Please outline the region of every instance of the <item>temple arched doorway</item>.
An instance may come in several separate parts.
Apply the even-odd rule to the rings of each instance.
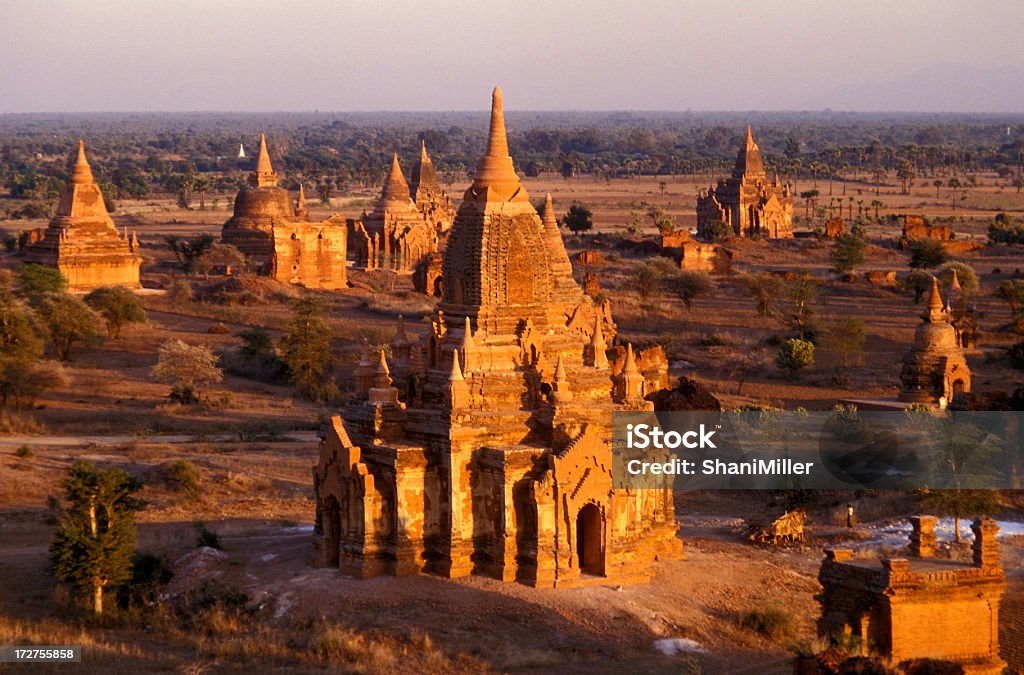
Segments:
[[[581,573],[604,576],[604,552],[602,532],[602,518],[599,508],[593,504],[586,504],[578,513],[576,525],[576,547]]]

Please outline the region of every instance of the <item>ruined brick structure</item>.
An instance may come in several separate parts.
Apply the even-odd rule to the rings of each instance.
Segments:
[[[943,305],[936,279],[933,277],[927,308],[916,331],[913,345],[904,357],[900,375],[901,385],[899,400],[905,402],[939,405],[950,402],[956,394],[970,392],[971,374],[959,343],[956,330],[950,322],[949,313]]]
[[[642,491],[617,489],[612,485],[610,436],[613,410],[652,410],[644,396],[650,381],[661,381],[661,372],[645,377],[628,345],[616,374],[609,361],[608,342],[616,333],[608,302],[597,306],[575,283],[559,231],[539,217],[517,176],[507,146],[500,89],[494,89],[488,146],[456,217],[443,260],[443,290],[426,335],[410,335],[400,319],[390,361],[366,353],[355,371],[355,399],[326,428],[313,478],[316,497],[315,561],[360,578],[428,572],[448,577],[477,574],[544,587],[649,579],[655,559],[682,556],[669,480]]]
[[[364,213],[361,220],[352,221],[350,244],[356,266],[371,270],[380,268],[411,273],[428,254],[438,251],[438,237],[436,227],[426,219],[410,196],[410,190],[399,165],[397,154],[393,154],[392,164],[382,190],[381,197],[369,214]]]
[[[889,657],[896,664],[916,659],[932,659],[958,664],[961,672],[979,675],[999,675],[1006,665],[999,654],[999,609],[1006,582],[996,539],[998,525],[988,517],[974,521],[973,559],[969,564],[936,557],[935,517],[921,516],[912,519],[909,557],[899,559],[858,559],[850,549],[827,550],[819,572],[822,591],[818,598],[823,610],[818,625],[820,635],[838,639],[842,636],[859,638],[865,654],[870,652]]]
[[[727,271],[729,264],[729,257],[725,250],[716,244],[698,241],[693,238],[688,230],[682,229],[666,229],[661,232],[661,253],[671,256],[679,261],[680,269],[694,271],[714,272],[718,273]]]
[[[778,177],[768,180],[761,155],[748,126],[745,142],[738,154],[732,177],[719,180],[717,186],[701,191],[697,200],[697,224],[699,233],[711,222],[722,221],[731,227],[737,237],[792,237],[793,207],[790,186],[780,184]]]
[[[278,185],[279,177],[272,166],[265,138],[261,133],[260,145],[256,166],[247,183],[236,195],[233,216],[222,227],[222,241],[239,249],[255,267],[257,273],[285,282],[303,285],[312,288],[336,289],[346,287],[346,229],[344,219],[338,214],[322,222],[308,222],[308,212],[302,187],[294,203],[288,191]]]
[[[421,144],[421,155],[412,168],[409,185],[410,195],[417,208],[423,215],[428,224],[434,228],[440,240],[444,239],[452,226],[455,215],[455,209],[448,194],[440,186],[435,168],[427,152],[424,140]]]
[[[435,297],[440,297],[443,284],[443,255],[439,252],[432,252],[423,258],[413,271],[413,284],[416,291]]]
[[[95,181],[86,157],[83,141],[79,141],[78,153],[70,181],[63,191],[54,216],[40,238],[26,247],[24,261],[58,268],[67,280],[71,292],[89,291],[102,286],[117,285],[140,289],[140,273],[141,259],[138,242],[134,233],[129,237],[127,232],[119,233],[108,212],[100,188]]]

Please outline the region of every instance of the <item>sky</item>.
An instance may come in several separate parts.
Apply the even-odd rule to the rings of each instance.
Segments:
[[[1024,22],[1024,3],[1019,0],[621,0],[506,0],[502,2],[442,0],[0,0],[0,112],[485,110],[494,84],[503,86],[506,110],[664,110],[919,109],[941,111],[1024,112],[1024,50],[1018,33]]]

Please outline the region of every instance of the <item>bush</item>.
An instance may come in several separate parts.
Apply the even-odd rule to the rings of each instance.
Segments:
[[[727,337],[717,332],[702,338],[700,341],[701,346],[706,347],[728,346],[730,343]]]
[[[32,449],[26,445],[18,447],[15,453],[16,456],[23,459],[28,459],[34,457],[34,453]]]
[[[108,338],[116,339],[125,325],[132,323],[143,323],[147,320],[142,300],[128,289],[120,286],[104,286],[96,289],[84,297],[85,303],[102,316],[106,323]]]
[[[926,272],[920,271],[913,271],[898,278],[897,288],[902,291],[913,295],[914,304],[920,303],[926,293],[930,292],[932,280],[932,276]]]
[[[703,223],[698,229],[697,233],[700,238],[710,242],[722,242],[734,236],[734,231],[726,222],[719,220],[714,220]]]
[[[170,397],[174,401],[185,404],[191,404],[200,402],[195,387],[200,384],[221,382],[223,376],[218,364],[218,358],[208,347],[189,345],[174,338],[162,344],[158,351],[158,360],[151,373],[158,380],[173,385]]]
[[[973,268],[965,262],[953,261],[943,266],[939,274],[939,276],[943,283],[944,289],[949,287],[952,282],[952,273],[955,269],[959,284],[964,294],[971,295],[979,290],[979,283],[977,274]]]
[[[200,476],[199,471],[193,463],[187,460],[177,460],[166,465],[163,472],[165,480],[170,484],[175,491],[183,493],[192,500],[198,498],[200,486],[199,482]]]
[[[833,265],[833,270],[839,274],[850,274],[864,262],[864,256],[865,243],[863,238],[853,233],[849,233],[837,240],[830,254],[830,258]]]
[[[933,239],[915,239],[910,242],[908,248],[910,255],[909,266],[914,269],[928,269],[940,266],[948,261],[948,254],[941,242]]]
[[[1024,243],[1024,224],[1017,224],[1012,216],[1004,212],[996,214],[988,229],[988,239],[991,244],[1019,244]]]
[[[34,263],[29,263],[21,266],[18,273],[18,291],[22,294],[28,296],[37,296],[46,293],[60,293],[66,290],[68,283],[66,278],[57,268]]]
[[[776,364],[779,369],[793,373],[814,364],[814,345],[809,341],[797,339],[788,339],[781,344],[776,359]]]
[[[793,622],[793,618],[787,611],[778,607],[772,606],[761,609],[755,609],[742,613],[740,619],[740,625],[745,628],[753,630],[772,639],[777,639],[785,637],[791,633]]]
[[[102,338],[101,328],[104,319],[80,299],[67,293],[48,292],[40,296],[36,313],[47,332],[58,359],[64,361],[69,359],[72,346],[76,343],[91,345],[98,343]]]
[[[575,235],[591,230],[593,226],[592,217],[592,212],[585,206],[581,204],[573,203],[562,220],[562,224],[570,230]]]
[[[196,534],[196,547],[207,547],[220,550],[221,546],[218,535],[213,531],[209,529],[202,523],[195,524]]]

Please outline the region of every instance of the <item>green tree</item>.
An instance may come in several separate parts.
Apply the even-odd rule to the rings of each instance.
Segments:
[[[665,282],[669,290],[682,300],[687,310],[691,311],[693,301],[699,297],[708,295],[714,288],[713,283],[709,275],[704,272],[687,270],[678,272]]]
[[[6,288],[0,288],[0,354],[5,358],[11,358],[28,361],[35,361],[43,355],[44,339],[37,329],[32,311],[21,302]]]
[[[848,233],[837,240],[830,254],[834,271],[840,274],[850,274],[864,262],[865,243],[862,237],[852,233]]]
[[[940,266],[947,262],[949,258],[948,254],[940,241],[932,239],[912,239],[909,244],[908,249],[910,253],[910,257],[909,266],[913,269],[928,269]]]
[[[147,319],[143,303],[141,299],[129,290],[121,286],[104,286],[96,289],[85,296],[83,301],[102,316],[106,323],[108,338],[113,339],[118,338],[124,326],[133,323],[145,323]]]
[[[592,217],[592,213],[589,208],[581,204],[573,203],[566,214],[563,218],[562,223],[575,235],[591,230],[593,226]]]
[[[897,286],[901,291],[912,294],[915,305],[920,303],[926,293],[930,292],[932,281],[932,276],[924,271],[916,270],[900,277],[897,282]]]
[[[858,318],[842,314],[826,324],[824,333],[825,343],[829,348],[839,352],[842,356],[843,369],[847,367],[850,354],[857,354],[861,352],[866,340],[864,322]]]
[[[1013,319],[1013,326],[1015,330],[1021,330],[1024,326],[1024,280],[1007,280],[1000,283],[996,290],[996,296],[1003,300],[1009,305]]]
[[[44,293],[40,298],[36,311],[36,315],[46,332],[59,360],[66,361],[70,358],[71,348],[76,342],[90,345],[95,344],[102,339],[103,318],[82,300],[67,293]]]
[[[710,242],[721,242],[726,240],[734,235],[733,229],[725,222],[721,220],[712,220],[702,224],[698,231],[698,236],[703,239]]]
[[[954,270],[956,271],[958,282],[964,295],[971,295],[975,293],[979,290],[979,282],[977,274],[973,268],[966,263],[958,261],[953,261],[943,266],[939,273],[939,275],[943,282],[944,287],[948,288],[952,281],[952,274]]]
[[[788,339],[781,344],[775,360],[778,368],[794,374],[814,363],[814,346],[811,342],[800,339]]]
[[[281,359],[287,366],[292,385],[305,395],[316,400],[323,400],[333,397],[335,387],[329,379],[333,359],[331,349],[332,332],[324,320],[320,305],[314,299],[304,299],[295,303],[291,320],[287,329],[279,344]]]
[[[21,266],[18,272],[18,291],[25,296],[33,297],[48,293],[59,293],[65,291],[68,285],[67,279],[57,268],[34,263],[29,263]]]
[[[125,582],[131,578],[133,557],[136,550],[136,531],[132,514],[144,505],[132,496],[141,487],[141,483],[123,470],[115,468],[102,470],[85,461],[76,461],[61,483],[64,493],[64,502],[57,533],[50,549],[50,560],[55,575],[91,601],[95,614],[103,613],[103,594],[105,589]]]
[[[173,385],[169,398],[183,404],[192,404],[200,402],[197,385],[216,383],[222,380],[223,374],[218,364],[219,358],[209,347],[198,345],[189,345],[180,340],[174,339],[164,342],[158,350],[158,359],[152,370],[153,375],[157,380]]]
[[[200,258],[212,248],[215,242],[215,236],[208,234],[203,234],[186,239],[172,235],[165,236],[165,241],[168,247],[175,256],[182,270],[187,274],[192,273]]]

